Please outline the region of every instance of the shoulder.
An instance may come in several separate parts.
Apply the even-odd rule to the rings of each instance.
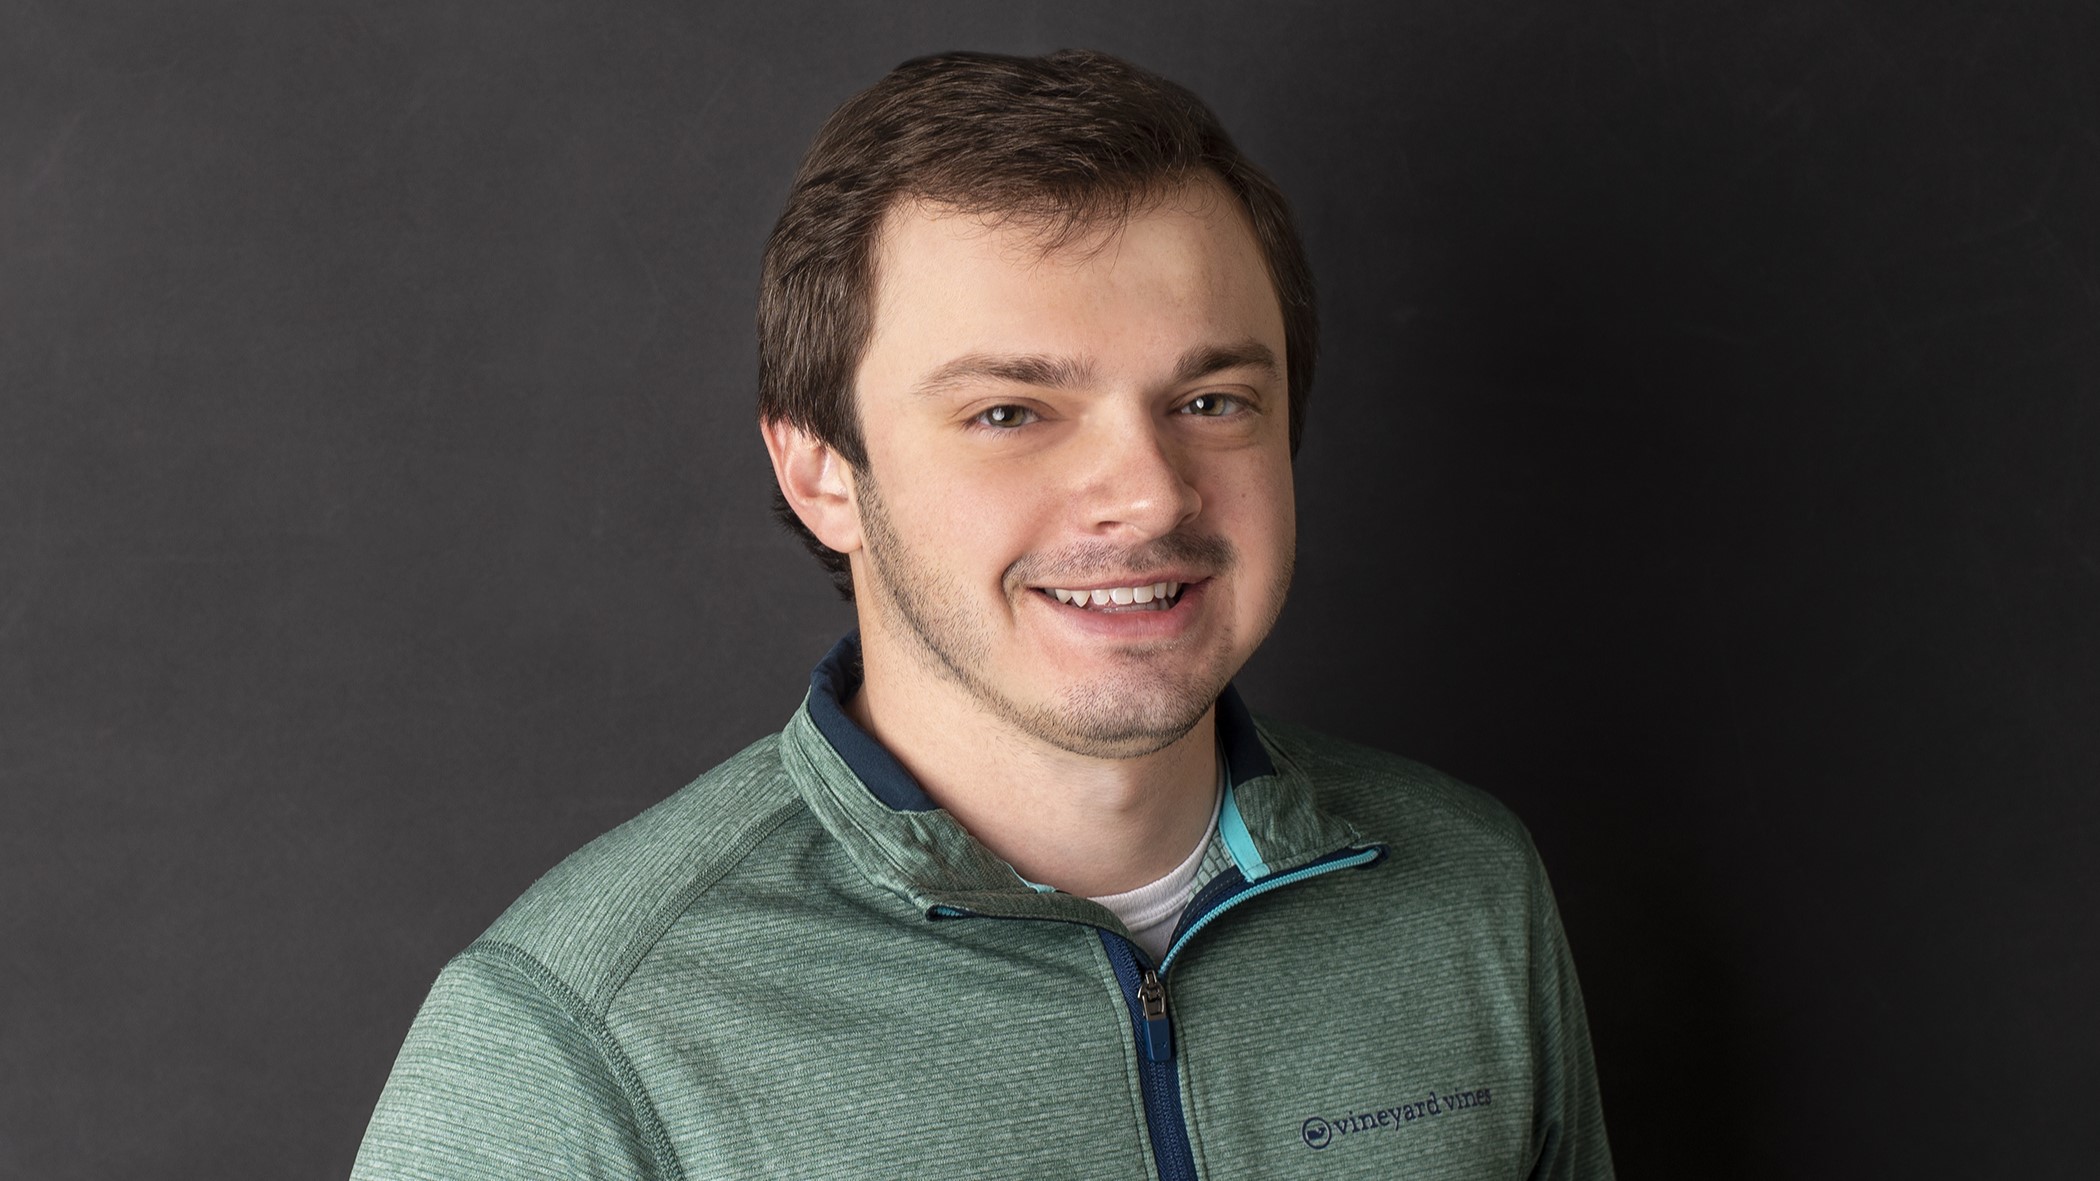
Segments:
[[[1256,722],[1273,757],[1304,776],[1322,810],[1350,821],[1371,839],[1388,846],[1401,861],[1474,862],[1485,870],[1519,871],[1528,877],[1537,857],[1529,833],[1514,813],[1493,796],[1431,767],[1396,754],[1333,737],[1294,723],[1263,717]]]
[[[586,845],[539,879],[461,956],[463,960],[501,959],[566,994],[570,1003],[588,1012],[602,1012],[613,994],[662,933],[770,835],[805,809],[800,796],[781,767],[777,734],[758,741],[647,811]]]

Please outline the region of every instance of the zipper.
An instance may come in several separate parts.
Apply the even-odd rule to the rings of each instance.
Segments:
[[[1140,978],[1137,995],[1141,1009],[1141,1021],[1143,1029],[1143,1048],[1146,1058],[1155,1061],[1170,1061],[1173,1057],[1172,1030],[1166,1003],[1165,989],[1157,973],[1149,967],[1144,969]]]
[[[1271,890],[1329,872],[1370,864],[1385,856],[1383,847],[1346,849],[1315,861],[1289,873],[1273,876],[1224,894],[1184,928],[1156,969],[1140,949],[1123,937],[1103,928],[1097,931],[1131,1008],[1134,1038],[1138,1049],[1140,1086],[1160,1181],[1196,1181],[1197,1175],[1180,1089],[1177,1060],[1165,976],[1175,959],[1195,934],[1232,907]]]
[[[1171,1018],[1164,983],[1139,948],[1120,935],[1105,929],[1096,929],[1130,1008],[1137,1049],[1140,1090],[1159,1181],[1196,1181],[1197,1175],[1180,1093],[1178,1062],[1174,1053]]]
[[[1340,869],[1366,866],[1384,858],[1386,850],[1382,845],[1368,848],[1345,849],[1316,860],[1288,873],[1272,876],[1227,894],[1185,927],[1170,946],[1158,969],[1163,976],[1193,937],[1221,914],[1244,901],[1294,883]]]
[[[1124,937],[1105,928],[1095,928],[1128,1005],[1138,1059],[1140,1088],[1159,1181],[1198,1181],[1181,1094],[1173,1025],[1165,976],[1190,939],[1226,911],[1254,897],[1321,874],[1376,863],[1387,851],[1380,847],[1343,849],[1285,874],[1274,875],[1226,893],[1182,929],[1156,968],[1143,950]],[[937,918],[989,917],[958,907],[936,905],[927,912]]]

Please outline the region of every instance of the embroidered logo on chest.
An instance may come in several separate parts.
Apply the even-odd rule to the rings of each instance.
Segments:
[[[1377,1109],[1337,1115],[1316,1115],[1305,1118],[1300,1127],[1300,1138],[1308,1149],[1321,1150],[1346,1137],[1402,1129],[1423,1120],[1437,1119],[1491,1105],[1491,1088],[1481,1087],[1439,1093],[1432,1090],[1425,1098]]]

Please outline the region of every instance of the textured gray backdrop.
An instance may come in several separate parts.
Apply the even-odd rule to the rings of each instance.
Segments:
[[[1323,287],[1328,340],[1302,457],[1302,572],[1283,626],[1241,682],[1255,706],[1425,759],[1495,791],[1530,821],[1555,875],[1588,993],[1613,1139],[1627,1177],[2071,1177],[2085,1166],[2100,1083],[2100,874],[2100,509],[2100,21],[2090,3],[1302,3],[307,3],[0,1],[0,1176],[47,1178],[341,1176],[415,1006],[440,964],[557,858],[783,721],[847,614],[765,510],[769,476],[752,423],[751,307],[761,244],[803,145],[831,107],[902,58],[943,48],[1124,52],[1202,92],[1297,201]]]

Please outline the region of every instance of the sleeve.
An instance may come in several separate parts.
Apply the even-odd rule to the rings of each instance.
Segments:
[[[1585,1010],[1570,951],[1547,877],[1534,849],[1532,853],[1532,889],[1531,976],[1534,1052],[1538,1070],[1531,1181],[1613,1181],[1615,1174],[1607,1140]]]
[[[468,1181],[472,1179],[662,1178],[677,1175],[645,1095],[609,1033],[547,971],[520,951],[476,945],[446,966],[413,1024],[376,1107],[352,1171],[352,1181]]]

